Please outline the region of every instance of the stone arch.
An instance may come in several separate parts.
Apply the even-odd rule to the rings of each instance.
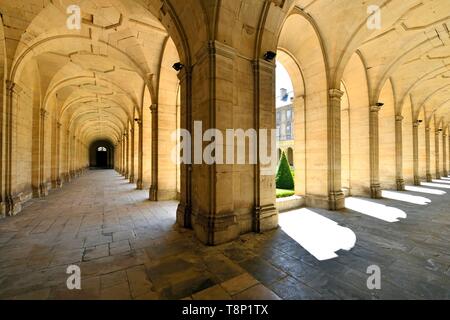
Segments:
[[[302,149],[295,146],[297,157],[293,160],[301,168],[304,163],[305,177],[301,184],[305,188],[298,193],[307,195],[307,204],[328,207],[328,193],[330,189],[328,166],[324,159],[328,159],[327,119],[328,94],[327,77],[328,71],[321,39],[311,19],[300,13],[293,13],[285,20],[278,39],[278,50],[286,53],[295,63],[291,62],[290,65],[297,65],[297,72],[293,72],[294,68],[286,67],[294,83],[294,89],[296,96],[301,97],[303,91],[300,84],[304,82],[304,119],[301,111],[295,110],[295,119],[304,122],[304,135],[305,147],[304,152],[306,161],[302,161]],[[290,32],[294,30],[303,30],[301,34]],[[295,139],[302,138],[302,134],[296,134]],[[303,179],[302,175],[296,175],[296,179]],[[295,99],[302,103],[302,99]],[[300,154],[300,161],[296,160]],[[301,81],[299,75],[303,76]]]
[[[306,156],[305,152],[306,148],[305,115],[305,86],[303,74],[299,64],[293,56],[289,52],[282,48],[279,48],[277,52],[277,58],[280,64],[281,63],[288,73],[292,83],[294,91],[293,109],[294,117],[293,129],[294,137],[294,142],[293,157],[292,161],[295,165],[295,182],[296,194],[306,196]],[[279,158],[280,160],[281,155],[280,153]]]

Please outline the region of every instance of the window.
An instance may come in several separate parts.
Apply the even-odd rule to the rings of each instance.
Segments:
[[[278,125],[281,121],[281,115],[280,111],[277,111],[276,114],[276,122]]]
[[[287,114],[287,120],[288,122],[292,121],[292,110],[287,110],[286,116]]]
[[[101,152],[105,152],[108,150],[104,147],[100,147],[96,150],[98,151]]]
[[[287,140],[291,140],[292,138],[292,131],[291,124],[287,124],[286,129],[286,138]]]

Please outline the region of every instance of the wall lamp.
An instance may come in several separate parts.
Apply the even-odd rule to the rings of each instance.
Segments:
[[[184,66],[181,62],[178,62],[176,63],[172,66],[174,70],[175,69],[177,71],[178,71],[182,70]]]
[[[418,124],[420,124],[424,121],[422,120],[417,120],[416,123]]]
[[[385,104],[381,102],[377,102],[376,105],[378,107],[383,107],[384,105]]]
[[[276,55],[276,53],[272,51],[267,51],[264,55],[263,57],[265,61],[271,62],[275,59]]]

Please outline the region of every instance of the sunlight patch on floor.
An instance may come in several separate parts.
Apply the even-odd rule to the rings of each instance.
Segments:
[[[389,207],[385,205],[361,199],[352,197],[348,197],[350,198],[346,198],[345,204],[346,208],[360,213],[369,216],[391,223],[398,222],[400,218],[405,219],[407,218],[407,214],[402,210],[393,207]]]
[[[351,229],[340,226],[334,221],[320,215],[310,210],[305,208],[285,213],[279,215],[279,224],[282,230],[311,254],[320,261],[332,259],[339,256],[335,253],[339,250],[349,250],[353,248],[356,242],[356,235]]]
[[[426,182],[422,182],[421,185],[424,186],[439,188],[450,189],[450,185],[446,184],[434,183]]]
[[[446,193],[445,191],[434,189],[425,188],[421,187],[413,186],[406,186],[405,189],[407,191],[422,193],[438,195],[445,195]]]
[[[450,180],[440,179],[433,179],[432,182],[437,183],[439,183],[450,184]]]
[[[414,204],[423,205],[427,205],[433,202],[429,199],[424,197],[411,195],[405,193],[389,191],[382,190],[382,197],[388,199],[400,201],[409,203]]]

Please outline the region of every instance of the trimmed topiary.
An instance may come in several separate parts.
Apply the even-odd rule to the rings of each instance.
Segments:
[[[287,159],[286,155],[283,151],[281,157],[279,164],[278,165],[276,177],[276,188],[279,189],[290,190],[294,190],[295,186],[294,185],[294,180],[289,163]]]

